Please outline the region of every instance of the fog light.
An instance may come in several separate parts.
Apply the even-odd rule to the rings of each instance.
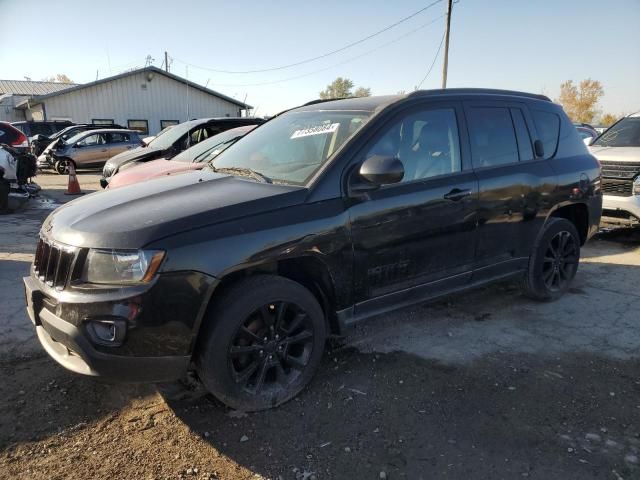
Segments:
[[[87,329],[92,341],[99,345],[116,347],[122,345],[126,335],[127,324],[125,319],[119,318],[108,318],[104,319],[86,319],[85,321]]]

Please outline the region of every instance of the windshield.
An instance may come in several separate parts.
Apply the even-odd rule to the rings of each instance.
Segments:
[[[75,134],[65,141],[65,143],[70,145],[74,144],[78,141],[87,133],[86,131],[82,131],[82,132]]]
[[[246,138],[228,148],[223,155],[216,159],[214,163],[215,168],[224,169],[231,168],[252,170],[269,178],[276,183],[285,183],[305,185],[320,168],[345,142],[349,138],[363,126],[372,113],[365,111],[294,111],[288,112],[266,123]]]
[[[243,136],[254,127],[243,127],[231,129],[216,135],[199,143],[175,156],[171,161],[192,162],[203,162],[208,161],[214,158],[239,138]]]
[[[640,147],[640,117],[627,117],[616,124],[603,133],[591,146],[616,147]]]
[[[162,131],[148,144],[157,149],[164,150],[170,147],[183,135],[189,131],[189,129],[203,122],[195,121],[188,121],[190,122],[185,122]]]

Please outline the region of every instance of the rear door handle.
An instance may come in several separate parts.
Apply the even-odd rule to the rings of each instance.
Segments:
[[[466,197],[471,195],[471,193],[472,193],[470,189],[462,189],[454,188],[448,193],[443,196],[444,199],[455,201],[458,201]]]

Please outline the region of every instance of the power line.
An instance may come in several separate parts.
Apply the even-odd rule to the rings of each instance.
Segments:
[[[219,83],[215,83],[215,87],[249,87],[262,86],[276,84],[307,77],[351,62],[355,60],[375,52],[387,46],[397,42],[409,36],[414,33],[427,27],[437,22],[445,16],[442,15],[426,23],[421,25],[414,29],[392,40],[358,55],[327,67],[303,74],[267,82],[237,84]]]
[[[442,47],[446,35],[446,31],[442,37],[441,41],[435,55],[431,64],[427,72],[415,89],[417,90],[420,89],[420,88],[431,72],[435,64]]]
[[[179,62],[192,67],[217,73],[236,74],[262,73],[290,68],[319,60],[343,51],[371,39],[403,23],[443,1],[444,0],[435,0],[435,1],[419,10],[400,20],[376,32],[354,42],[348,44],[340,48],[323,54],[318,56],[293,63],[279,66],[261,69],[247,70],[240,71],[216,69],[209,67],[196,65],[176,58]]]

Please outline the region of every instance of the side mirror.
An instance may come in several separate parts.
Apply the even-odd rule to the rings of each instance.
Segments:
[[[544,146],[542,141],[540,140],[535,140],[534,143],[534,149],[536,157],[541,158],[545,157],[544,156]]]
[[[392,184],[400,182],[404,176],[404,167],[402,163],[397,157],[375,155],[366,159],[360,166],[355,176],[351,189],[354,193],[374,190],[385,184]]]
[[[583,141],[586,146],[590,146],[593,142],[594,138],[592,137],[585,137],[583,140]]]

